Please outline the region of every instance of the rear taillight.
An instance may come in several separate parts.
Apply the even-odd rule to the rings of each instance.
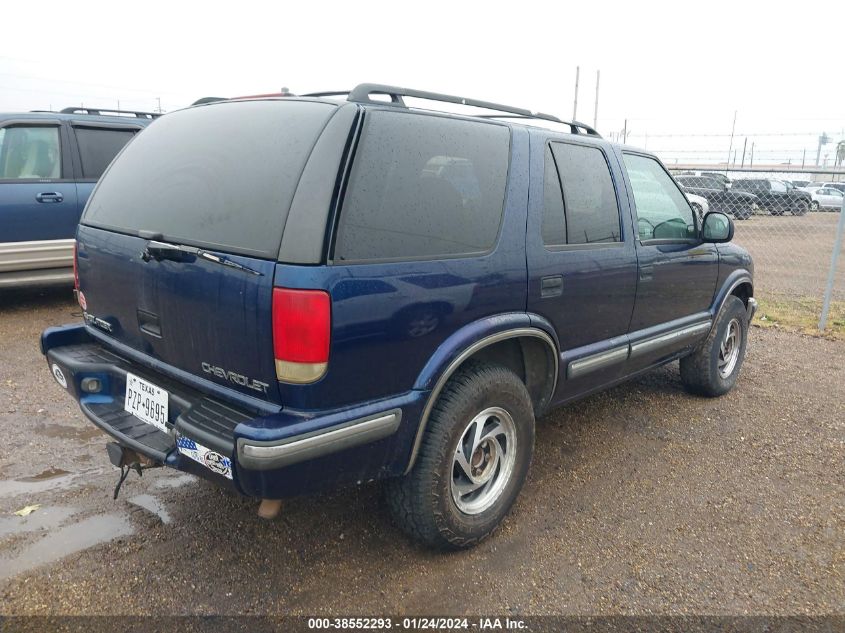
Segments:
[[[279,381],[302,384],[316,381],[324,375],[327,369],[330,343],[331,317],[330,297],[326,291],[273,288],[272,314],[273,338],[276,374]]]
[[[78,259],[77,248],[77,244],[74,240],[73,255],[73,263],[74,285],[74,289],[77,290],[79,289],[79,281],[78,264],[77,257]]]

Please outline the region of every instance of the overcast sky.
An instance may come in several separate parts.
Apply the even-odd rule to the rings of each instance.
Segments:
[[[652,148],[692,146],[710,152],[727,145],[727,138],[693,137],[667,140],[662,134],[729,134],[736,110],[738,143],[742,134],[785,134],[757,140],[760,145],[794,150],[811,145],[823,130],[839,141],[845,128],[845,2],[807,2],[789,4],[726,2],[600,2],[569,3],[419,2],[263,2],[96,2],[73,6],[65,2],[12,3],[4,8],[4,31],[0,48],[0,111],[59,108],[79,104],[144,109],[176,110],[203,96],[231,96],[277,91],[284,85],[297,92],[347,88],[364,81],[395,84],[492,100],[572,117],[576,64],[581,67],[578,119],[593,123],[596,69],[602,70],[597,128],[605,135],[619,131],[627,117],[632,143]]]

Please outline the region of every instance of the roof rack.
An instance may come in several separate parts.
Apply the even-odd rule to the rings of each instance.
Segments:
[[[60,113],[67,114],[82,114],[99,116],[122,115],[132,115],[137,118],[155,119],[164,113],[158,113],[139,111],[133,111],[116,109],[100,108],[76,107],[68,107],[60,110]]]
[[[402,97],[409,97],[475,107],[501,112],[506,114],[481,115],[481,118],[492,118],[538,119],[568,125],[573,134],[585,133],[591,136],[601,137],[597,131],[590,126],[582,123],[566,121],[552,115],[532,111],[525,109],[469,98],[379,84],[364,83],[360,84],[350,91],[336,91],[312,93],[301,96],[314,97],[322,97],[347,95],[347,100],[351,102],[385,105],[383,100],[371,99],[371,95],[384,95],[390,97],[390,102],[386,104],[398,107],[407,107]]]

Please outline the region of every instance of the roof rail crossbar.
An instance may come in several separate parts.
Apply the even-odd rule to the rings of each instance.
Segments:
[[[596,130],[586,124],[565,121],[553,115],[531,111],[526,109],[480,100],[456,96],[379,84],[364,83],[357,86],[351,91],[347,93],[329,93],[333,95],[348,94],[348,101],[361,103],[384,104],[383,101],[371,99],[370,94],[390,95],[392,105],[405,106],[402,97],[409,97],[475,107],[506,113],[514,118],[536,119],[569,125],[574,135],[583,132],[589,135],[600,137]],[[502,115],[483,115],[484,118],[510,118]],[[318,93],[310,96],[317,96],[322,93]]]
[[[138,118],[148,118],[150,119],[159,117],[162,113],[147,112],[141,111],[134,111],[117,109],[101,108],[77,107],[68,107],[61,110],[60,113],[67,114],[84,114],[100,116],[100,115],[107,116],[115,114],[120,115],[132,115]]]

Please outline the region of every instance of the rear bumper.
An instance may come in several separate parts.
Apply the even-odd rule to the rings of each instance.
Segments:
[[[252,496],[275,498],[316,491],[324,488],[400,474],[406,464],[413,437],[412,420],[417,419],[426,393],[413,391],[396,398],[363,403],[339,410],[317,411],[280,410],[268,415],[266,411],[249,410],[187,385],[162,372],[124,358],[91,336],[83,325],[47,329],[42,335],[41,346],[55,379],[80,403],[81,410],[92,422],[123,445],[163,465],[197,474]],[[166,390],[170,399],[166,433],[125,411],[123,405],[128,371]],[[230,460],[232,480],[201,465],[182,452],[176,438],[185,438]]]

